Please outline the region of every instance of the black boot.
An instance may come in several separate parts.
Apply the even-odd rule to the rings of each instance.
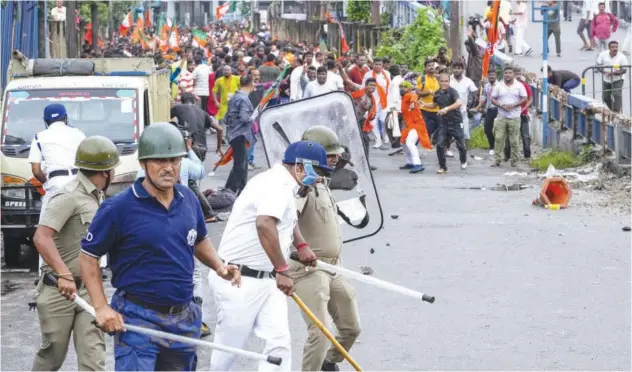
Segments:
[[[329,362],[326,360],[324,360],[322,366],[322,371],[340,371],[339,366],[338,368],[337,364]]]

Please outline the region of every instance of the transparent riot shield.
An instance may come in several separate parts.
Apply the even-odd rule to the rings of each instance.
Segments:
[[[344,156],[349,158],[344,167],[336,171],[332,177],[330,187],[333,191],[339,208],[339,218],[345,243],[372,236],[380,230],[383,224],[383,215],[377,191],[366,155],[352,99],[346,92],[337,91],[307,99],[267,108],[260,115],[259,123],[261,136],[269,166],[281,162],[288,143],[299,141],[306,130],[315,125],[323,125],[333,130],[338,136],[341,144],[349,150]]]

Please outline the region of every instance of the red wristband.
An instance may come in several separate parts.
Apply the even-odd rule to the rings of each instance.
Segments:
[[[277,272],[284,272],[288,270],[289,268],[289,267],[286,263],[283,267],[279,268],[277,268],[273,269]]]
[[[299,250],[305,247],[308,247],[308,244],[304,242],[304,243],[299,244],[296,248],[298,249],[296,250]]]

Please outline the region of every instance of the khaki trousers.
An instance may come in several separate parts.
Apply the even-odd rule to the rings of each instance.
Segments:
[[[302,264],[300,270],[306,275],[292,273],[293,277],[298,276],[294,281],[294,291],[321,322],[325,323],[329,312],[338,331],[337,340],[348,352],[361,332],[361,330],[354,290],[342,276],[331,274],[321,270],[310,269],[306,274]],[[344,358],[332,345],[320,329],[303,313],[303,317],[308,327],[308,337],[304,347],[302,367],[302,371],[320,371],[324,360],[334,363],[341,363]]]
[[[493,128],[495,140],[494,158],[497,163],[500,163],[504,154],[506,137],[509,137],[510,149],[511,149],[510,156],[511,162],[516,162],[519,160],[520,132],[520,117],[514,118],[506,118],[499,115],[495,119]]]
[[[71,333],[77,356],[79,371],[105,371],[105,345],[103,332],[91,323],[95,319],[77,305],[63,297],[55,287],[44,285],[40,279],[36,302],[42,335],[42,343],[35,357],[33,371],[56,371],[60,369],[66,357],[68,349]],[[91,303],[86,289],[82,288],[78,293],[84,300]]]

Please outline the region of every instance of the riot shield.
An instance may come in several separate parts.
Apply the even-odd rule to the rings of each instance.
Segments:
[[[306,130],[315,125],[323,125],[333,130],[338,136],[341,144],[348,149],[347,158],[343,168],[338,167],[332,178],[331,186],[338,205],[343,238],[345,243],[368,237],[377,233],[383,225],[383,215],[377,191],[366,155],[352,99],[346,92],[337,91],[303,100],[266,108],[260,115],[259,123],[262,140],[269,166],[281,162],[288,143],[299,141]]]

